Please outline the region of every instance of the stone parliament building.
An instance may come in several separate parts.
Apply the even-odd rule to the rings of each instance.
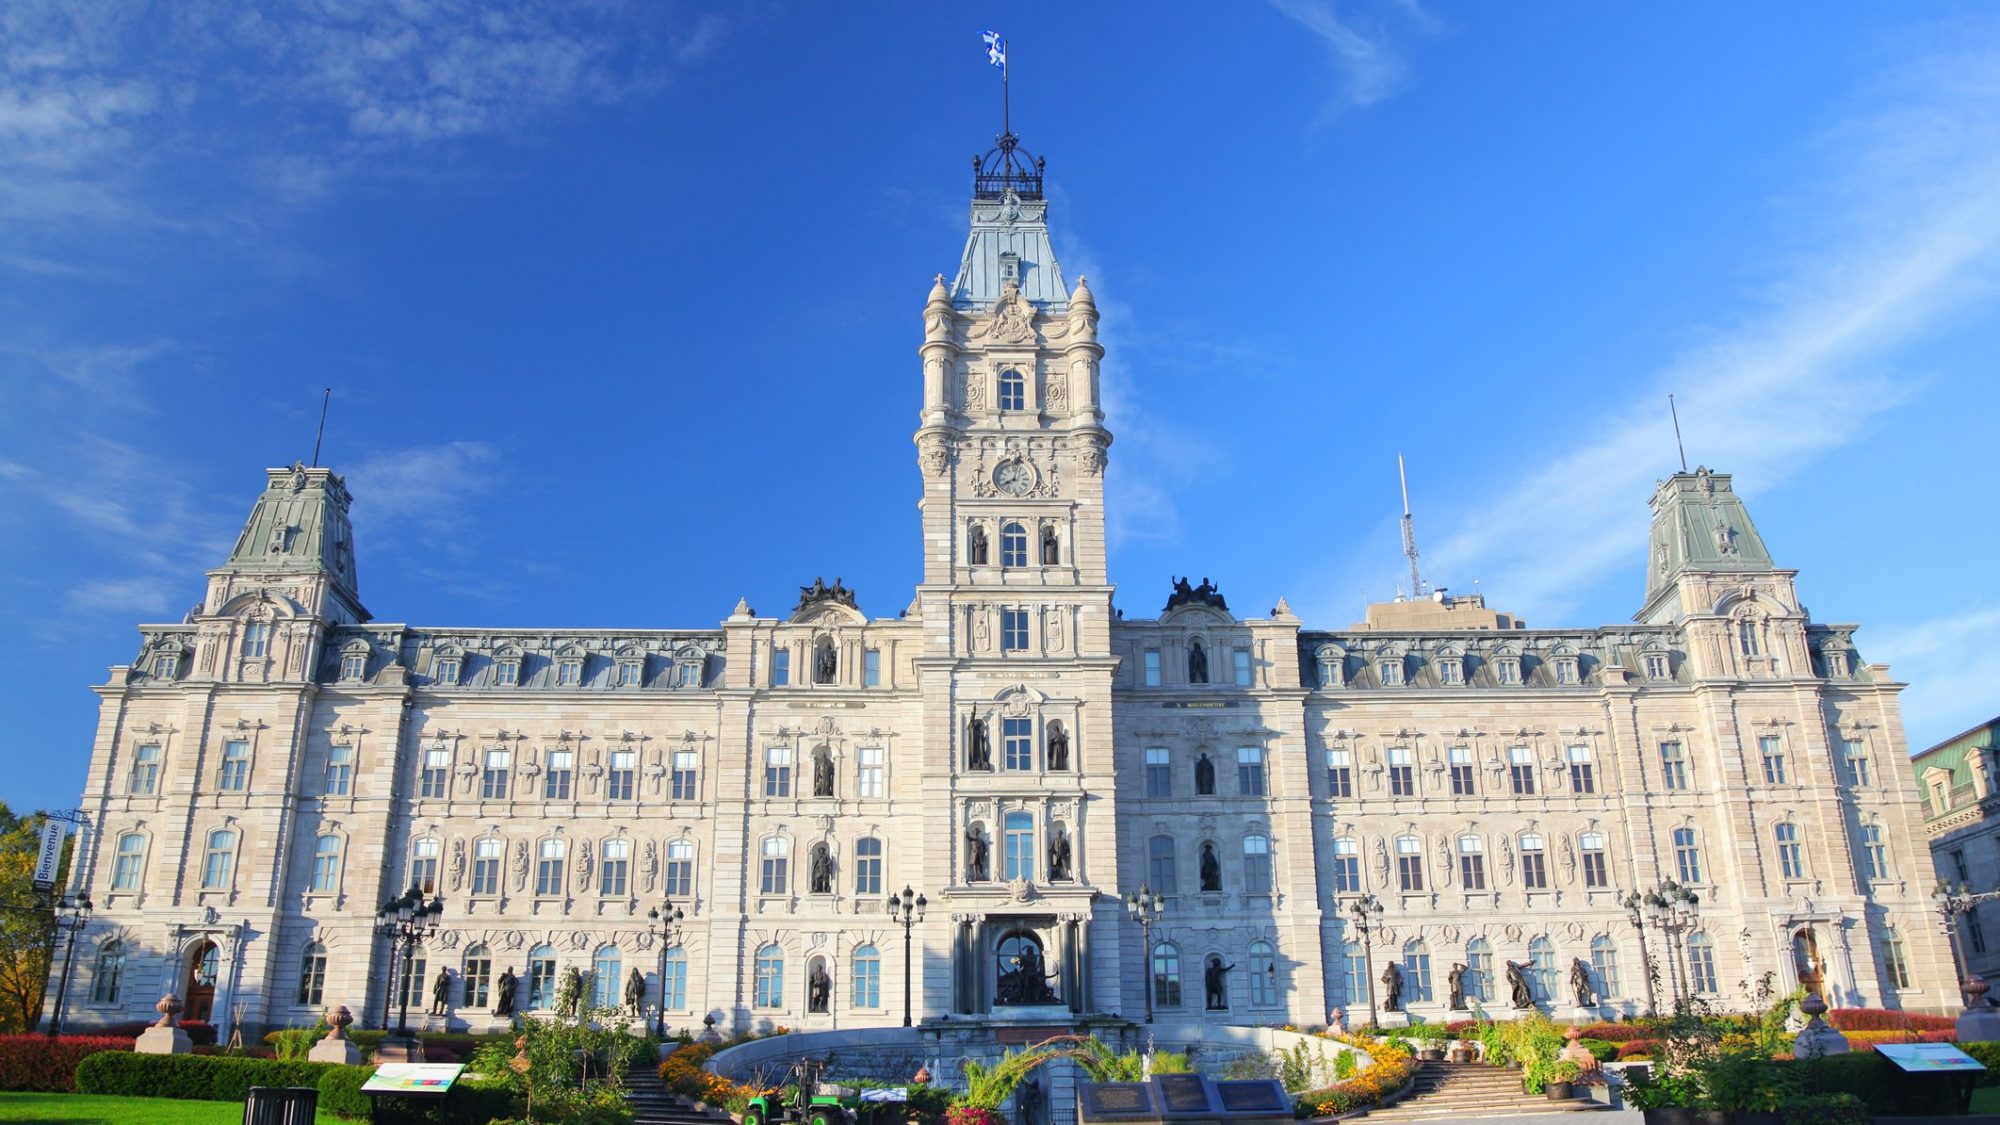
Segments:
[[[978,167],[962,261],[923,303],[914,469],[921,482],[922,582],[901,614],[870,618],[842,583],[809,585],[789,615],[761,616],[744,600],[717,626],[680,630],[438,629],[384,622],[363,606],[344,481],[327,467],[272,468],[237,541],[184,622],[141,626],[137,656],[102,684],[71,887],[98,905],[76,954],[66,1018],[76,1029],[149,1017],[165,992],[222,1029],[306,1026],[337,1002],[374,1026],[401,992],[424,1027],[493,1030],[503,973],[518,981],[520,1010],[547,1011],[570,968],[581,972],[592,1007],[657,1006],[667,1027],[836,1029],[901,1021],[905,936],[885,901],[908,885],[928,900],[913,935],[915,1020],[1005,1020],[1013,1010],[1135,1020],[1149,1002],[1179,1023],[1320,1024],[1337,1008],[1358,1023],[1392,961],[1413,1016],[1445,1017],[1448,973],[1461,964],[1469,1002],[1509,1010],[1508,963],[1522,965],[1538,1007],[1568,1017],[1578,961],[1607,1016],[1667,1005],[1670,985],[1737,1009],[1806,980],[1835,1004],[1954,1008],[1951,961],[1926,899],[1933,878],[1893,680],[1854,648],[1854,626],[1812,622],[1725,475],[1700,468],[1657,485],[1642,607],[1630,624],[1535,630],[1473,598],[1439,595],[1376,606],[1348,629],[1307,627],[1285,605],[1245,617],[1209,582],[1177,584],[1155,617],[1119,612],[1107,567],[1104,477],[1111,443],[1100,398],[1098,312],[1086,283],[1066,281],[1052,248],[1040,168],[1008,134]],[[415,883],[443,898],[442,924],[404,975],[374,930],[378,908]],[[1699,919],[1678,941],[1637,925],[1622,900],[1668,879],[1699,893]],[[1144,885],[1164,901],[1149,955],[1122,899]],[[1383,906],[1364,944],[1350,906],[1366,894]],[[684,918],[664,935],[646,916],[669,900]]]

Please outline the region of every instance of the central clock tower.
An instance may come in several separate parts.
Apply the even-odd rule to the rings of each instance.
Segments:
[[[929,949],[930,996],[950,996],[955,1015],[1058,1023],[1119,1010],[1119,927],[1111,705],[1111,586],[1107,583],[1103,480],[1108,445],[1099,392],[1098,313],[1087,284],[1067,285],[1050,242],[1041,161],[1028,157],[1010,132],[977,164],[968,239],[954,279],[937,276],[924,311],[922,416],[915,438],[922,484],[924,573],[915,608],[922,620],[927,834],[925,889],[950,927],[946,949]]]

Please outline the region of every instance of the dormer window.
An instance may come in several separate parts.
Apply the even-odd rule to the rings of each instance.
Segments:
[[[643,659],[620,659],[618,666],[618,682],[621,687],[638,687],[642,685],[643,675]]]
[[[1573,685],[1579,683],[1579,667],[1578,660],[1575,656],[1557,655],[1553,661],[1556,683],[1564,685]]]
[[[365,645],[357,643],[344,650],[341,658],[340,679],[344,681],[359,681],[365,678],[367,669],[368,651]]]
[[[179,651],[168,650],[154,653],[151,662],[151,674],[153,678],[165,680],[174,679],[178,673],[180,661]]]
[[[1649,680],[1667,680],[1670,676],[1670,664],[1668,656],[1665,652],[1655,652],[1646,652],[1643,657],[1644,673]]]
[[[1385,687],[1401,685],[1403,679],[1403,663],[1401,657],[1391,656],[1383,656],[1378,659],[1377,668],[1380,684]]]
[[[1438,659],[1437,668],[1439,683],[1445,685],[1458,685],[1463,683],[1463,667],[1461,659],[1455,656],[1443,656]]]
[[[1495,676],[1497,684],[1509,686],[1521,684],[1521,665],[1518,657],[1510,655],[1501,655],[1494,660]]]
[[[1015,369],[1005,369],[1000,372],[998,382],[998,405],[1001,410],[1020,411],[1026,409],[1026,380],[1022,373]]]
[[[513,687],[518,685],[522,658],[514,654],[503,654],[496,657],[494,663],[494,682],[496,686]]]
[[[462,668],[462,657],[454,653],[440,655],[437,664],[434,679],[439,686],[456,686],[460,683]]]
[[[582,658],[565,656],[558,661],[557,685],[564,687],[581,686],[583,663]]]
[[[1839,648],[1830,648],[1825,651],[1825,659],[1826,673],[1829,678],[1847,678],[1850,674],[1849,652],[1845,649]]]

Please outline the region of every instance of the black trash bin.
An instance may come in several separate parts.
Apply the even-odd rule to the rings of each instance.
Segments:
[[[311,1087],[278,1088],[253,1086],[249,1089],[244,1108],[243,1125],[313,1125],[316,1112],[318,1089]]]

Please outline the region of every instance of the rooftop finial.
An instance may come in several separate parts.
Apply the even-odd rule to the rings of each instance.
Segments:
[[[1684,475],[1688,470],[1680,428],[1678,424],[1677,409],[1674,395],[1670,393],[1669,398],[1670,408],[1676,439],[1677,449],[1679,453],[1681,471]]]
[[[1008,72],[1008,44],[996,31],[982,33],[989,63],[1002,70],[1003,108],[1003,131],[996,139],[996,146],[983,157],[975,158],[975,198],[1000,199],[1011,193],[1023,199],[1041,198],[1044,161],[1020,149],[1018,139],[1011,131]]]
[[[1419,556],[1414,531],[1413,517],[1408,496],[1407,479],[1403,456],[1398,453],[1399,478],[1401,485],[1403,504],[1401,527],[1404,552],[1410,566],[1410,597],[1414,599],[1424,595],[1419,568]]]

